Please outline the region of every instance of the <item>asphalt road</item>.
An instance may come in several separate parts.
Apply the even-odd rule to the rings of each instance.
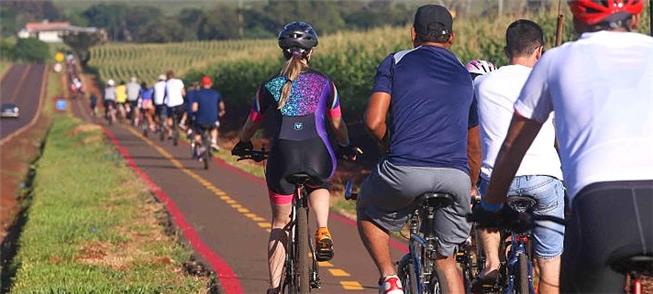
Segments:
[[[203,170],[201,163],[190,158],[190,146],[184,142],[174,147],[170,141],[161,142],[153,136],[146,138],[133,128],[122,124],[106,125],[103,120],[90,117],[88,110],[88,100],[76,100],[71,104],[73,113],[86,120],[95,122],[105,127],[121,148],[130,155],[126,156],[159,187],[165,192],[208,248],[222,258],[235,274],[244,293],[263,293],[267,287],[268,276],[266,262],[270,212],[266,187],[263,180],[240,171],[217,158],[212,162],[209,170]],[[320,272],[322,287],[316,293],[346,293],[353,292],[376,293],[378,274],[358,235],[354,221],[333,212],[330,217],[330,226],[335,242],[335,256],[332,261],[321,265]],[[393,257],[397,261],[407,247],[395,239],[392,244]]]
[[[0,103],[15,103],[20,109],[20,117],[16,119],[12,118],[2,118],[0,121],[0,139],[4,138],[30,123],[37,113],[43,85],[44,81],[44,73],[46,66],[42,64],[15,64],[5,74],[0,83]]]

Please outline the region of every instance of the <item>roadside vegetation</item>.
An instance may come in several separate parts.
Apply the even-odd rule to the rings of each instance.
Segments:
[[[103,133],[98,126],[83,124],[69,116],[61,116],[56,118],[50,130],[41,158],[36,165],[36,174],[29,198],[31,203],[26,213],[26,221],[20,239],[17,255],[7,270],[14,271],[15,275],[11,290],[14,293],[206,293],[210,282],[208,277],[192,276],[185,273],[184,262],[189,260],[191,251],[178,243],[176,237],[167,235],[161,223],[164,216],[164,207],[155,202],[147,189],[125,165],[121,157],[105,143]]]

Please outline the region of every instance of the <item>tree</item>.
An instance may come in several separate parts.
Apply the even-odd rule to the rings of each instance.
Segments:
[[[91,57],[89,49],[93,46],[100,44],[106,41],[107,37],[105,31],[101,30],[80,30],[78,31],[69,31],[61,36],[65,44],[69,46],[75,53],[78,57],[82,66],[86,66]]]
[[[18,40],[14,48],[14,59],[21,60],[29,62],[44,62],[49,56],[49,48],[46,43],[35,38],[27,38],[23,39],[18,39]]]

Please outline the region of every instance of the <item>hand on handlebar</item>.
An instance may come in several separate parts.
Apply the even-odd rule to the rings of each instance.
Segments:
[[[247,154],[253,150],[254,149],[253,144],[249,141],[245,142],[239,141],[233,148],[231,152],[232,155],[237,156],[243,156]]]
[[[337,153],[338,158],[340,158],[346,160],[354,161],[356,160],[358,156],[362,155],[363,153],[362,149],[359,148],[351,145],[346,145],[348,146],[339,146],[339,147],[336,153]]]
[[[475,222],[480,228],[497,229],[508,229],[515,232],[524,232],[533,228],[534,224],[534,220],[533,215],[529,212],[518,212],[514,210],[507,205],[503,205],[498,211],[492,211],[484,209],[481,204],[473,206],[472,213],[467,216],[468,221]]]

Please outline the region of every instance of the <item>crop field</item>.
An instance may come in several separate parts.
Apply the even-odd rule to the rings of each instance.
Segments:
[[[232,112],[239,115],[246,110],[258,85],[280,70],[283,60],[273,38],[266,40],[190,42],[182,43],[154,44],[111,44],[93,49],[90,65],[98,70],[101,79],[127,80],[132,75],[149,82],[168,69],[173,69],[187,81],[196,80],[204,73],[215,77],[217,87],[222,93]],[[353,119],[359,118],[365,104],[379,62],[391,52],[411,47],[409,27],[385,27],[362,32],[341,32],[322,37],[311,61],[311,67],[329,75],[335,82],[341,95],[346,117]],[[503,52],[505,28],[514,20],[524,18],[534,20],[544,28],[549,49],[553,46],[556,23],[556,11],[543,11],[526,15],[503,16],[495,18],[471,19],[457,19],[454,23],[456,39],[452,49],[463,63],[475,58],[487,59],[498,65],[505,64],[506,58]],[[564,41],[574,39],[569,11],[565,11],[566,19]],[[641,32],[649,32],[648,15],[642,15]]]

